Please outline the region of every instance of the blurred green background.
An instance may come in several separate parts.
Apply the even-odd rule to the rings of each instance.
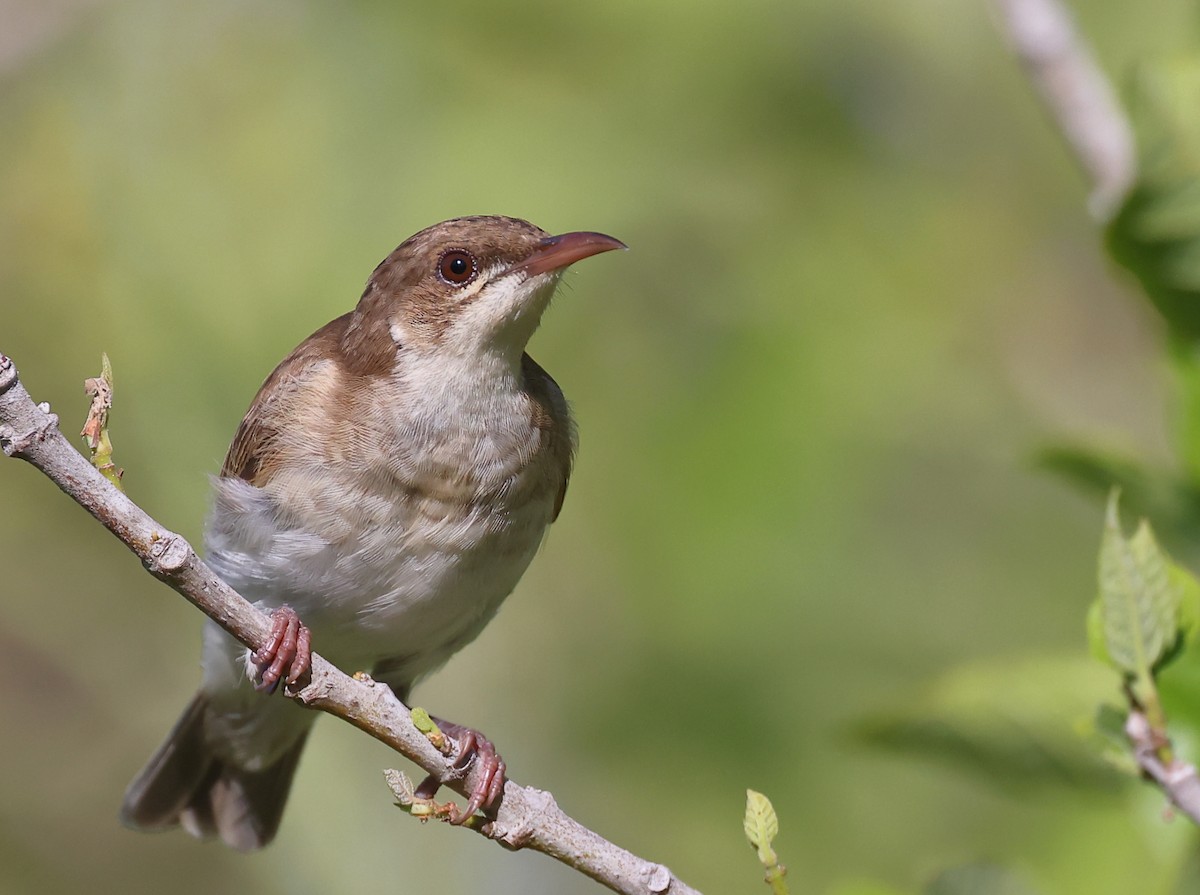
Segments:
[[[983,858],[1011,865],[1045,893],[1166,895],[1193,843],[1186,823],[1165,824],[1155,795],[1115,784],[1065,745],[1110,677],[1084,664],[1083,612],[1092,597],[1102,510],[1029,463],[1044,443],[1077,438],[1167,463],[1171,412],[1158,318],[1103,258],[1082,182],[981,2],[561,3],[231,2],[7,0],[0,7],[0,340],[35,399],[49,401],[73,435],[87,410],[81,385],[107,350],[116,370],[113,441],[133,499],[198,544],[211,475],[259,382],[295,343],[354,304],[372,267],[406,236],[443,218],[472,213],[516,214],[552,231],[601,229],[633,248],[577,267],[530,349],[575,403],[582,445],[565,511],[523,584],[482,638],[416,691],[416,703],[488,732],[518,781],[550,790],[571,815],[709,893],[760,890],[759,869],[740,832],[745,787],[766,791],[782,817],[778,847],[797,893],[847,891],[850,879],[911,891],[946,866]],[[347,726],[325,720],[310,743],[278,842],[244,857],[181,835],[135,835],[115,820],[122,790],[168,729],[198,680],[199,616],[33,469],[0,464],[0,892],[598,892],[559,865],[436,825],[422,828],[393,809],[379,770],[403,761]],[[1031,705],[1059,667],[1080,678],[1079,700],[1038,707],[1064,733],[1039,769],[973,774],[938,759],[869,748],[854,733],[862,721],[923,704],[958,704],[1009,736],[987,693]],[[1193,42],[1195,15],[1189,2],[1093,0],[1075,10],[1103,65],[1120,84],[1139,59]]]

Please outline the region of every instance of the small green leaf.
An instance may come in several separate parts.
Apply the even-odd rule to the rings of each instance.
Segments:
[[[385,769],[383,773],[386,781],[398,804],[404,807],[409,807],[415,802],[415,789],[410,779],[405,773],[394,769]]]
[[[427,736],[437,730],[437,726],[427,711],[420,707],[413,707],[410,712],[413,723],[419,731]]]
[[[744,831],[749,842],[756,849],[759,860],[764,868],[764,880],[771,888],[773,895],[788,895],[788,886],[786,880],[787,867],[779,863],[771,845],[778,832],[778,821],[774,808],[766,796],[748,788],[746,809],[744,817]]]
[[[1115,489],[1109,502],[1099,561],[1100,602],[1106,651],[1112,664],[1124,673],[1139,679],[1149,679],[1154,668],[1176,642],[1181,595],[1168,570],[1168,561],[1158,546],[1147,522],[1143,519],[1132,538],[1126,538],[1121,530],[1117,506],[1118,495]]]
[[[444,754],[449,755],[453,747],[450,741],[437,725],[435,721],[426,710],[420,707],[413,707],[410,711],[410,716],[415,727],[426,736],[434,747]]]
[[[744,823],[744,829],[747,839],[757,852],[761,863],[768,867],[777,863],[777,857],[770,846],[778,833],[778,819],[770,800],[764,795],[756,791],[748,789]]]

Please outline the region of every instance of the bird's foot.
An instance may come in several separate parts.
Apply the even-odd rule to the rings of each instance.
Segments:
[[[274,610],[271,615],[272,623],[271,635],[266,643],[251,656],[251,661],[259,670],[256,689],[263,692],[273,693],[282,679],[289,685],[293,685],[309,671],[311,663],[311,631],[301,623],[296,611],[285,605]]]
[[[506,764],[491,742],[479,732],[471,728],[437,719],[437,723],[442,731],[453,737],[458,745],[458,753],[453,766],[457,770],[464,772],[476,761],[480,764],[480,772],[477,785],[473,789],[464,808],[460,810],[455,806],[450,807],[449,822],[454,825],[461,825],[481,809],[486,813],[491,813],[497,806],[497,802],[502,795],[506,779]],[[432,799],[440,787],[440,781],[431,775],[418,786],[415,793],[418,798]]]

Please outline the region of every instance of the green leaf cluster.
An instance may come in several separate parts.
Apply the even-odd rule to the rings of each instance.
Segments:
[[[1102,667],[1082,656],[1028,658],[1017,661],[980,661],[951,668],[920,692],[858,722],[852,729],[853,740],[870,746],[945,763],[1007,792],[1024,793],[1040,788],[1064,788],[1101,793],[1116,791],[1123,780],[1096,747],[1095,706],[1112,696],[1111,675]]]
[[[1037,463],[1096,496],[1109,495],[1098,565],[1099,593],[1086,618],[1091,653],[1119,672],[1129,695],[1159,731],[1178,740],[1200,740],[1200,651],[1189,647],[1200,616],[1200,583],[1164,551],[1147,518],[1152,519],[1168,547],[1188,559],[1200,559],[1200,55],[1192,54],[1140,69],[1133,98],[1140,162],[1137,180],[1105,231],[1110,257],[1132,274],[1165,325],[1166,349],[1178,391],[1177,467],[1164,469],[1090,445],[1064,444],[1044,449]],[[1111,674],[1071,659],[996,665],[979,663],[950,670],[924,694],[858,724],[856,735],[874,746],[940,758],[1002,786],[1022,787],[1055,781],[1104,790],[1137,771],[1123,728],[1128,706],[1115,706]],[[924,890],[931,895],[958,892],[1028,892],[1022,883],[998,868],[979,865],[948,872]],[[1130,536],[1123,532],[1118,511],[1118,493],[1141,520]]]

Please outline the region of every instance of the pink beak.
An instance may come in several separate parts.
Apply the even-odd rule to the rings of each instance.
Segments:
[[[619,249],[628,249],[625,244],[614,238],[600,233],[583,231],[562,234],[544,239],[526,260],[514,266],[511,271],[523,271],[530,277],[562,269],[582,259],[604,252]]]

